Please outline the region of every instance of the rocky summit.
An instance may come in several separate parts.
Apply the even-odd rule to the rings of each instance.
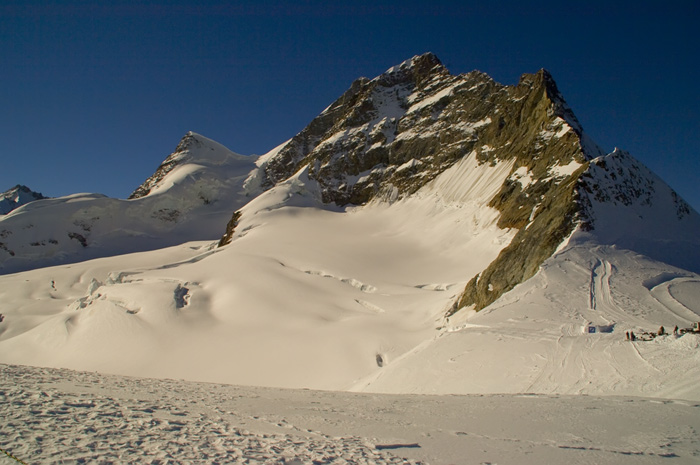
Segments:
[[[529,167],[536,177],[544,179],[550,166],[567,166],[574,162],[581,164],[587,160],[603,154],[594,144],[583,144],[581,127],[561,96],[550,74],[544,69],[533,75],[523,75],[517,86],[503,86],[479,71],[452,76],[433,54],[428,53],[408,60],[373,79],[360,78],[337,100],[286,145],[265,167],[267,185],[271,187],[308,164],[310,176],[322,185],[323,201],[339,204],[363,204],[379,196],[394,199],[410,195],[458,160],[474,152],[480,162],[494,163],[500,160],[516,159],[515,169],[521,166]],[[500,196],[506,216],[503,225],[523,226],[528,217],[511,211],[511,196],[505,191]]]
[[[465,157],[474,156],[479,164],[509,164],[511,173],[487,204],[500,212],[498,227],[517,231],[512,241],[486,270],[472,278],[452,311],[469,306],[484,308],[513,287],[534,275],[540,266],[579,225],[584,231],[606,226],[603,219],[597,219],[592,200],[630,206],[641,198],[651,207],[655,185],[661,183],[668,192],[668,187],[628,154],[618,150],[608,157],[586,134],[549,73],[543,69],[534,74],[523,74],[516,85],[505,87],[480,71],[451,75],[435,55],[428,53],[407,60],[373,79],[359,78],[334,102],[297,135],[262,163],[264,188],[272,188],[306,167],[309,177],[318,183],[322,202],[340,205],[363,205],[373,201],[394,201],[410,196]],[[672,222],[687,220],[678,230],[693,230],[698,227],[697,214],[690,219],[690,206],[670,190],[676,217]],[[221,243],[227,243],[240,219],[240,212],[236,212]]]

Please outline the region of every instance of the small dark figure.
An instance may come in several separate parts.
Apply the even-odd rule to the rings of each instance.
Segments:
[[[625,334],[626,334],[626,340],[628,340],[629,342],[630,338],[630,334],[628,330]]]
[[[632,331],[630,331],[630,339],[631,341],[635,341],[636,339],[636,337]]]
[[[0,314],[0,321],[1,323],[4,319],[4,315],[2,314]]]
[[[665,334],[665,330],[663,326],[661,326],[658,331],[657,335],[661,336]]]
[[[674,335],[678,335],[678,328],[677,324],[674,328],[673,333]]]

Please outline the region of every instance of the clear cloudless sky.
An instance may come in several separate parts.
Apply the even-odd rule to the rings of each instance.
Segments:
[[[79,192],[97,192],[123,199],[152,173],[188,130],[196,131],[242,154],[262,154],[293,136],[362,75],[371,78],[412,56],[430,51],[436,54],[453,74],[482,70],[503,84],[516,84],[521,74],[547,68],[588,134],[608,152],[616,146],[629,151],[674,187],[696,210],[700,210],[700,127],[698,90],[700,2],[696,0],[575,2],[479,1],[288,1],[115,1],[1,0],[0,9],[0,191],[21,183],[52,197]]]

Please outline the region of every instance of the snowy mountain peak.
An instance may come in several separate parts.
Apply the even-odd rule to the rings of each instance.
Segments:
[[[400,198],[415,192],[453,164],[473,152],[481,163],[496,163],[500,160],[515,160],[514,169],[525,167],[542,179],[552,167],[580,163],[604,153],[584,135],[578,122],[558,90],[550,74],[544,70],[523,77],[517,86],[503,86],[479,71],[456,76],[450,74],[433,54],[428,53],[409,59],[371,80],[357,79],[345,93],[269,159],[264,169],[266,178],[265,186],[270,187],[290,177],[305,165],[309,165],[309,176],[320,183],[324,201],[339,204],[364,204],[391,191]]]
[[[35,192],[26,186],[18,184],[12,188],[0,194],[0,215],[4,215],[25,204],[33,201],[46,198],[41,193]]]
[[[647,256],[684,269],[700,273],[700,215],[657,175],[627,152],[616,148],[612,153],[594,159],[590,162],[587,170],[579,176],[577,191],[577,204],[580,209],[581,229],[587,232],[584,237],[594,236],[597,243],[614,245],[641,253]]]
[[[533,74],[524,74],[516,86],[503,86],[479,71],[457,76],[451,75],[433,54],[425,54],[409,59],[371,80],[361,78],[295,137],[265,157],[261,185],[268,190],[280,185],[302,171],[318,186],[314,191],[323,203],[341,206],[393,202],[428,194],[441,199],[458,199],[461,204],[479,205],[477,216],[491,217],[491,211],[496,211],[495,223],[513,239],[504,244],[498,257],[468,283],[454,310],[465,307],[484,308],[537,272],[542,263],[560,248],[579,225],[582,229],[593,228],[594,208],[586,209],[586,187],[597,189],[597,184],[588,185],[582,175],[596,171],[597,159],[606,155],[585,133],[548,71],[543,69]],[[634,177],[635,170],[623,170],[625,175],[610,173],[609,191],[622,182],[629,196],[638,193],[632,186],[649,176]],[[222,244],[233,240],[236,225],[246,223],[246,215],[254,214],[252,208],[234,213]],[[676,211],[684,211],[682,200],[670,193],[667,201],[677,203]],[[466,189],[458,186],[468,178],[480,188]],[[655,202],[663,206],[667,202],[662,199]],[[602,222],[596,227],[607,229]]]
[[[217,142],[196,133],[190,131],[179,142],[174,152],[169,155],[149,178],[130,195],[128,199],[136,199],[148,195],[161,185],[164,178],[177,167],[187,164],[203,165],[212,167],[249,160],[246,156],[236,154]]]
[[[35,202],[0,218],[0,274],[100,257],[160,248],[193,240],[214,240],[220,236],[232,211],[244,205],[257,192],[255,186],[245,186],[252,173],[257,171],[256,158],[235,154],[220,144],[198,134],[190,132],[184,136],[173,153],[166,158],[155,173],[126,200],[114,199],[97,194],[82,194]]]

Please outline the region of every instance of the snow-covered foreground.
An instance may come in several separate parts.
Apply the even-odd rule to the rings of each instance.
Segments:
[[[155,379],[132,378],[66,370],[0,364],[0,447],[27,463],[255,463],[300,464],[346,463],[523,464],[562,463],[631,464],[658,463],[666,457],[676,464],[696,463],[700,457],[700,403],[625,397],[509,395],[437,396],[361,394],[321,391],[273,389]],[[0,463],[17,463],[0,454]]]

